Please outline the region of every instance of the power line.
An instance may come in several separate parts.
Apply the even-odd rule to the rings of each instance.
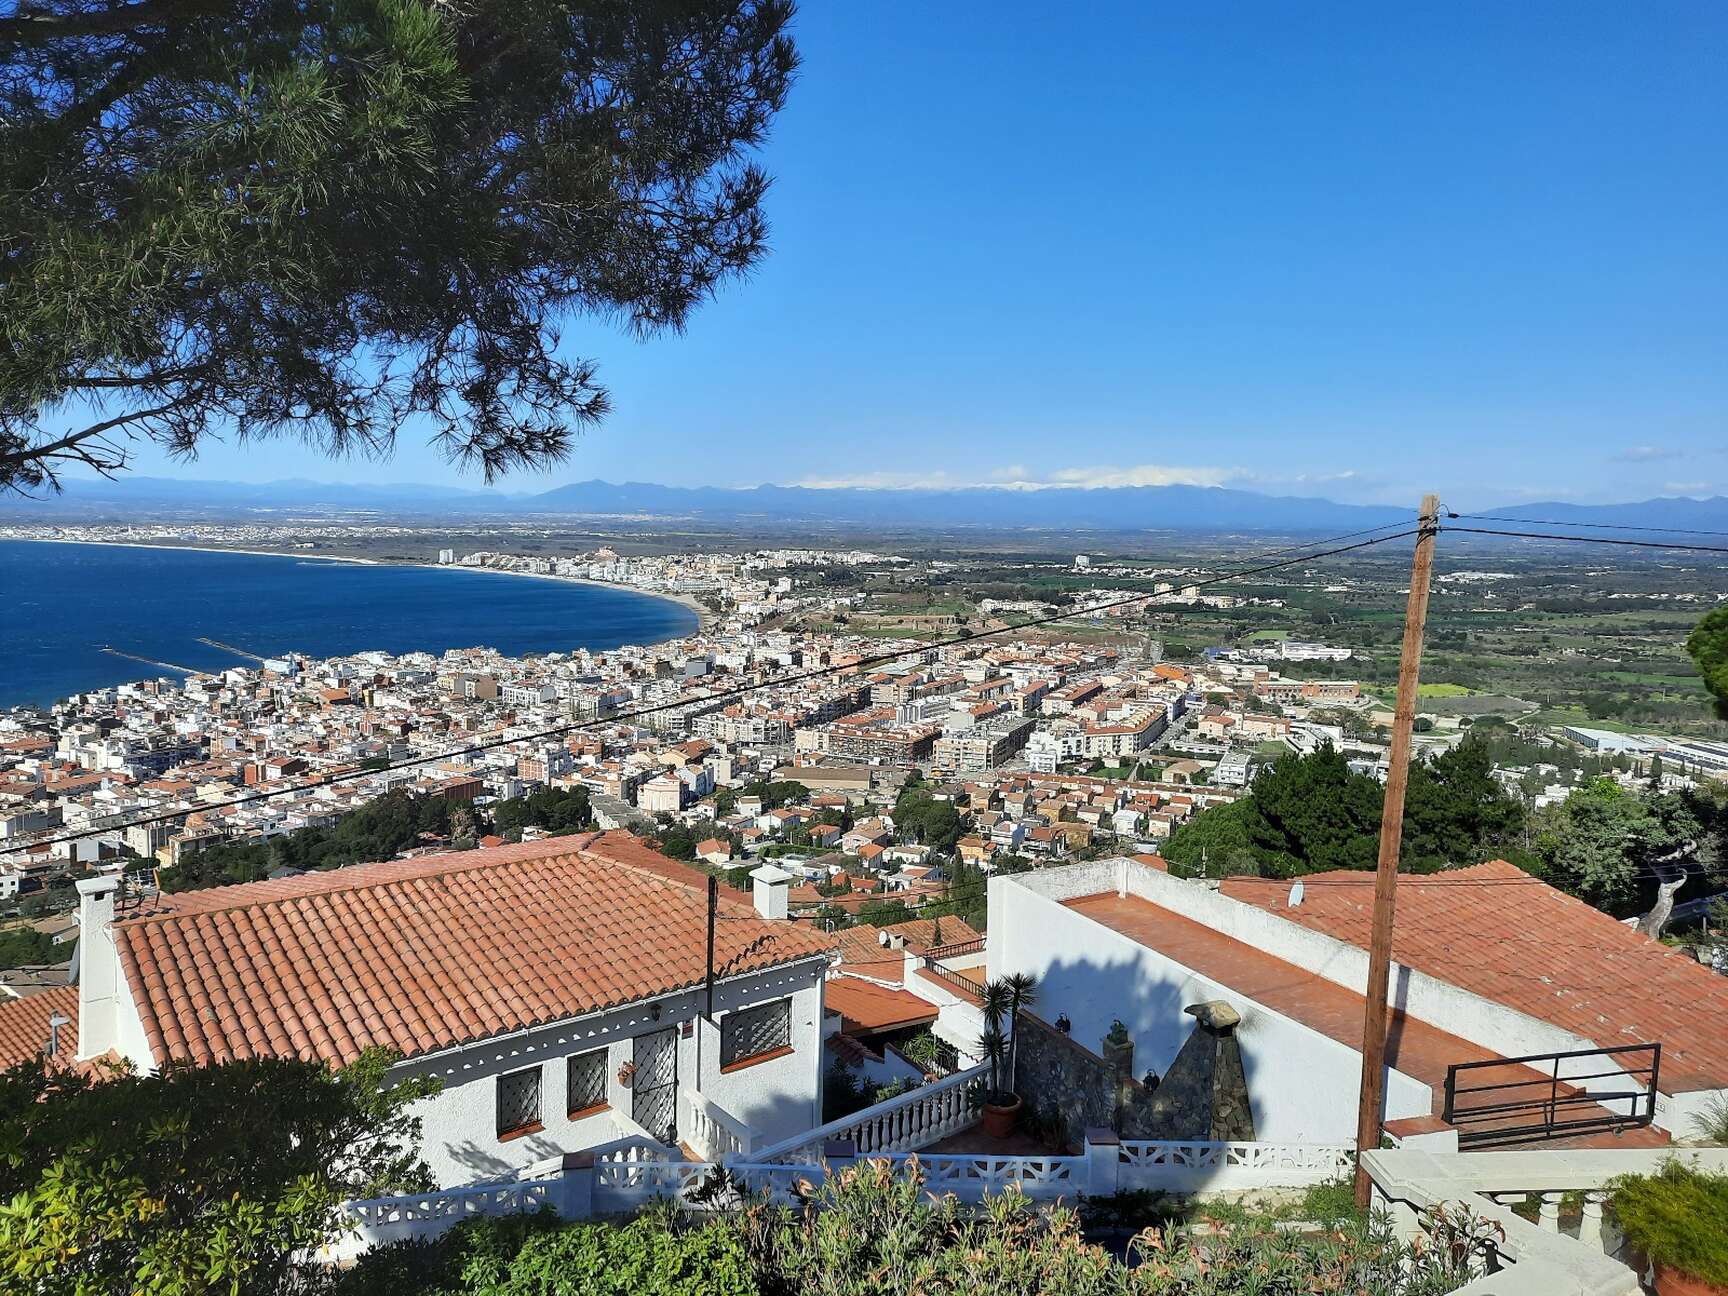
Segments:
[[[1444,526],[1443,530],[1449,533],[1475,534],[1519,538],[1528,538],[1656,549],[1728,554],[1728,546],[1711,546],[1650,541],[1611,537],[1569,535],[1515,531],[1497,529]]]
[[[1578,521],[1555,521],[1495,515],[1462,514],[1449,512],[1447,518],[1503,522],[1524,525],[1567,527],[1592,530],[1611,530],[1653,533],[1728,537],[1728,531],[1675,527],[1657,527],[1625,524],[1593,523]]]
[[[375,767],[342,771],[298,784],[266,789],[233,798],[176,808],[97,827],[9,844],[8,852],[51,846],[139,827],[178,820],[190,814],[247,805],[462,756],[478,754],[517,743],[534,742],[629,721],[682,708],[731,701],[765,689],[780,688],[845,672],[852,673],[933,651],[1083,617],[1161,596],[1154,592],[1141,592],[1081,609],[1064,611],[861,658],[844,664],[828,666],[693,697],[685,697],[617,713],[613,715],[485,741]],[[1185,583],[1183,589],[1197,589],[1307,563],[1415,535],[1417,527],[1231,572]]]

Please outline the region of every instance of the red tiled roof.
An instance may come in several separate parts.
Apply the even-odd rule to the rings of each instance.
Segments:
[[[839,976],[828,979],[824,987],[825,1006],[842,1014],[842,1030],[867,1034],[933,1022],[939,1013],[936,1005],[907,991],[881,986],[854,976]]]
[[[839,930],[832,938],[845,970],[880,981],[899,983],[903,980],[904,955],[901,949],[884,948],[880,943],[880,933],[886,932],[904,937],[908,946],[918,952],[931,948],[939,921],[942,944],[949,945],[978,940],[983,935],[958,918],[949,916],[938,919],[914,919],[882,927],[865,924]]]
[[[1669,1092],[1728,1087],[1728,979],[1501,860],[1437,875],[1399,877],[1393,957],[1402,964],[1606,1046],[1660,1041],[1662,1089]],[[1291,882],[1232,877],[1221,884],[1224,895],[1273,911],[1281,918],[1362,947],[1368,947],[1373,901],[1373,874],[1337,871],[1310,876],[1300,906],[1287,906]]]
[[[78,991],[76,986],[61,986],[19,999],[0,1001],[0,1071],[44,1053],[49,1039],[49,1017],[57,1011],[66,1015],[72,1020],[60,1029],[59,1041],[63,1057],[72,1058],[77,1052]]]
[[[612,832],[385,863],[163,897],[115,924],[117,943],[154,1058],[213,1062],[260,1055],[303,1056],[344,1063],[375,1044],[412,1056],[701,984],[705,974],[706,876],[651,850],[626,832]],[[732,975],[825,954],[831,938],[790,923],[760,920],[746,900],[723,894],[715,960]]]

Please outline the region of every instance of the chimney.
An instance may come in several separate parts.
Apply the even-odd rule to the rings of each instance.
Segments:
[[[753,883],[753,897],[755,909],[762,918],[773,920],[785,919],[788,915],[789,891],[792,875],[788,872],[770,864],[765,864],[753,870],[750,875]]]
[[[119,962],[112,927],[116,899],[121,884],[119,877],[105,876],[76,881],[76,888],[80,898],[80,934],[74,959],[79,993],[78,1059],[82,1060],[102,1055],[118,1044],[120,980]]]

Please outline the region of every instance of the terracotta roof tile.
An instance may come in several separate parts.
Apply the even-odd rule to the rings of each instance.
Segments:
[[[77,1053],[78,994],[76,986],[64,986],[45,990],[20,999],[0,1001],[0,1071],[44,1053],[49,1039],[49,1017],[56,1012],[63,1013],[72,1020],[60,1029],[59,1038],[62,1056],[70,1058]]]
[[[854,976],[831,977],[824,985],[824,1006],[842,1014],[842,1031],[866,1034],[933,1022],[938,1014],[937,1005],[907,991],[878,985]]]
[[[699,984],[705,975],[706,878],[620,832],[511,845],[161,897],[116,922],[116,938],[152,1052],[159,1063],[175,1057],[204,1062],[262,1055],[298,1055],[345,1063],[373,1044],[411,1056]],[[716,959],[734,975],[830,952],[832,939],[794,924],[761,920],[746,900],[723,893]]]
[[[1728,979],[1501,860],[1437,875],[1401,875],[1397,891],[1394,956],[1401,964],[1594,1041],[1601,1046],[1660,1041],[1662,1089],[1671,1092],[1728,1087]],[[1373,901],[1373,874],[1337,871],[1309,876],[1300,905],[1288,907],[1291,882],[1233,877],[1221,884],[1224,895],[1273,911],[1281,918],[1362,947],[1368,947]]]

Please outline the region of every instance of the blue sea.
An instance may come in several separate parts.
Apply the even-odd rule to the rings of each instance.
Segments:
[[[485,646],[515,654],[651,643],[695,632],[698,617],[682,604],[621,589],[450,568],[358,564],[302,558],[83,544],[0,541],[0,707],[46,703],[89,689],[173,673],[100,651],[104,646],[201,671],[256,664],[197,641],[201,635],[265,657],[294,651],[318,658],[376,649],[394,653]]]

